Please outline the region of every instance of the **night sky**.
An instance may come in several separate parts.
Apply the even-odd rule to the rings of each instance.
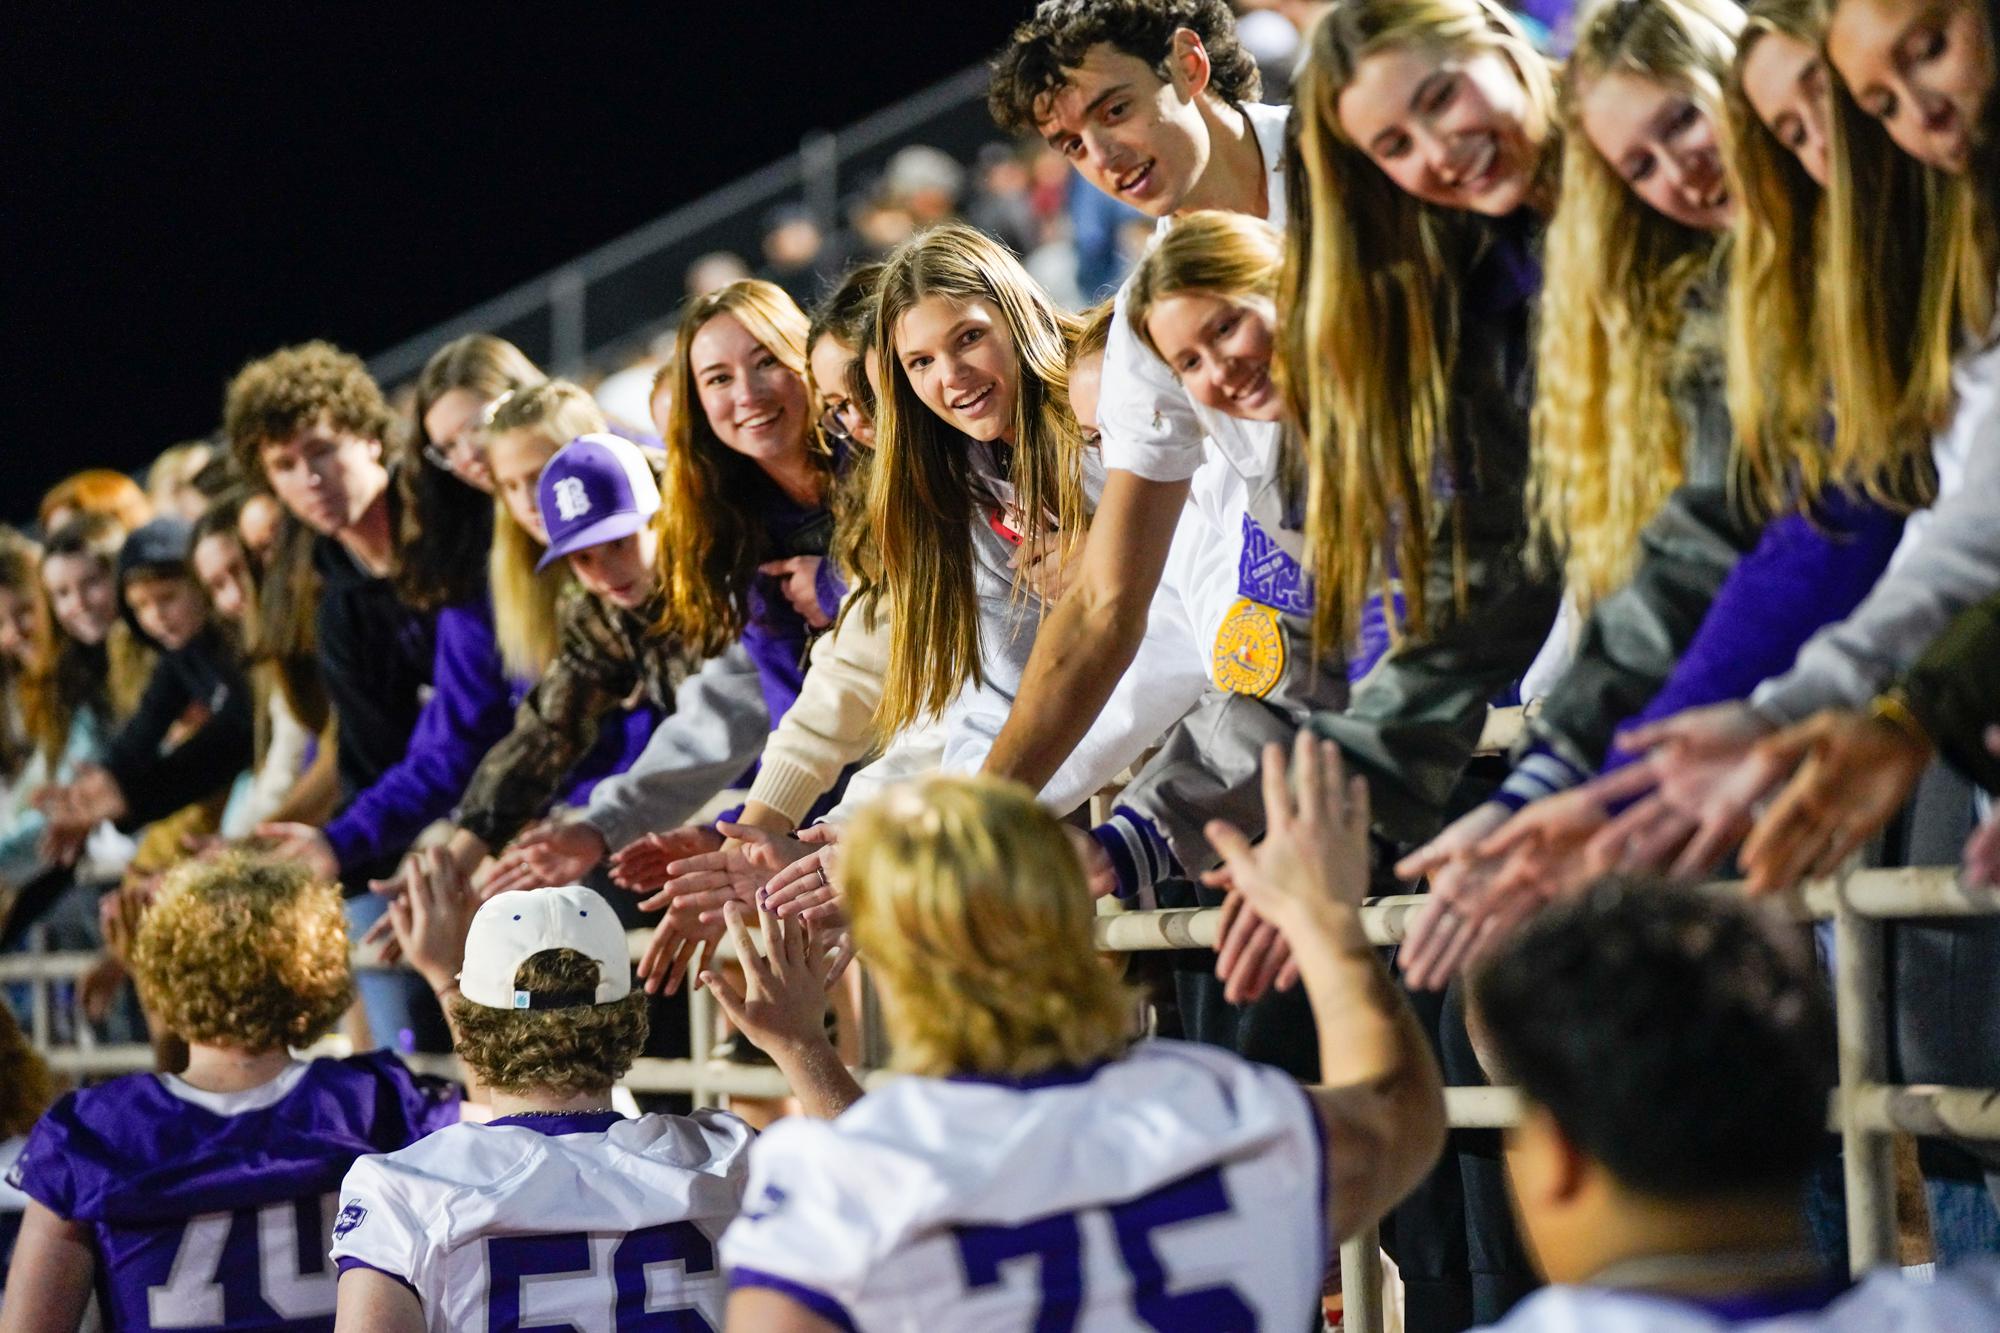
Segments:
[[[0,22],[4,234],[5,474],[0,519],[23,520],[47,484],[89,463],[135,469],[171,442],[207,433],[216,423],[223,384],[243,360],[285,342],[324,335],[367,356],[794,149],[806,129],[846,124],[991,54],[1028,3],[730,3],[519,7],[473,17],[473,6],[336,4],[84,7],[12,5]]]

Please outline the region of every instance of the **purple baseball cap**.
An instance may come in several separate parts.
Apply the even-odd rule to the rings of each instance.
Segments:
[[[538,570],[578,550],[619,540],[640,530],[661,507],[661,495],[651,466],[639,446],[611,434],[597,433],[580,436],[563,447],[544,468],[537,485],[538,508],[551,542],[536,566]]]

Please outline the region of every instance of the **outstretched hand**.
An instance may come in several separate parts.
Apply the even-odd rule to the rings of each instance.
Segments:
[[[460,866],[444,848],[434,847],[413,854],[406,863],[406,891],[390,903],[385,918],[402,955],[436,992],[453,984],[463,965],[466,936],[480,900]]]
[[[1475,851],[1492,833],[1505,827],[1513,812],[1501,802],[1489,800],[1459,818],[1425,846],[1400,860],[1394,869],[1397,877],[1407,882],[1429,879],[1425,903],[1414,913],[1398,956],[1407,982],[1417,989],[1443,985],[1470,947],[1466,919],[1485,898],[1500,864],[1494,859],[1477,856]]]
[[[605,858],[607,851],[604,836],[592,825],[579,821],[544,819],[526,828],[485,872],[478,887],[482,899],[512,890],[559,886],[577,883]]]
[[[764,890],[764,904],[783,917],[801,916],[821,926],[839,914],[837,886],[834,877],[838,861],[839,825],[821,824],[800,831],[800,840],[819,843],[818,849],[795,861],[773,875]]]
[[[1592,872],[1665,873],[1688,879],[1712,871],[1749,832],[1753,808],[1787,775],[1791,765],[1762,744],[1772,729],[1743,702],[1733,702],[1692,709],[1620,735],[1619,744],[1628,751],[1647,751],[1646,764],[1656,788],[1623,811],[1592,839],[1584,855]]]
[[[1263,765],[1266,835],[1255,847],[1237,827],[1225,821],[1210,821],[1205,830],[1247,907],[1291,936],[1329,907],[1359,909],[1369,885],[1369,795],[1365,779],[1346,777],[1338,746],[1301,731],[1294,745],[1291,784],[1287,783],[1284,750],[1276,743],[1264,747]]]
[[[724,822],[717,824],[717,831],[728,839],[715,849],[675,860],[667,865],[665,878],[657,893],[639,903],[642,911],[691,911],[705,918],[711,912],[719,914],[723,903],[732,899],[750,905],[756,901],[756,894],[778,870],[812,852],[809,843],[755,826]]]
[[[251,835],[261,846],[261,851],[277,859],[298,861],[306,866],[317,880],[337,881],[340,871],[339,863],[331,844],[320,828],[301,822],[268,822],[258,826]]]
[[[645,835],[622,848],[611,858],[611,877],[619,886],[636,893],[652,893],[666,882],[673,862],[720,848],[724,840],[721,834],[703,826],[686,825],[668,831]]]
[[[702,971],[699,981],[709,989],[731,1024],[762,1050],[774,1055],[823,1042],[827,990],[835,971],[836,955],[807,923],[784,921],[766,909],[759,914],[767,952],[760,954],[752,937],[747,910],[733,902],[724,908],[724,925],[734,944],[745,982],[741,990],[719,970]]]
[[[1830,875],[1900,810],[1934,757],[1934,747],[1918,734],[1868,713],[1829,709],[1761,743],[1772,766],[1797,766],[1794,775],[1753,827],[1741,853],[1751,894],[1787,888],[1807,877]]]

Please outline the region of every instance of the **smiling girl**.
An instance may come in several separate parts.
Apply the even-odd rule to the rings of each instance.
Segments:
[[[1103,475],[1067,402],[1069,348],[1076,330],[1001,244],[965,226],[946,225],[924,233],[895,252],[883,276],[875,342],[885,377],[875,422],[880,451],[872,474],[868,516],[878,544],[880,574],[861,589],[865,607],[878,597],[892,614],[892,643],[877,727],[888,736],[949,708],[944,771],[977,766],[1012,701],[1041,620],[1043,601],[1032,591],[1039,567],[1069,559],[1080,546]],[[1199,687],[1198,668],[1151,635],[1088,735],[1041,793],[1045,805],[1062,812],[1074,807],[1128,763],[1190,704]]]
[[[1297,87],[1297,141],[1288,162],[1293,217],[1287,232],[1278,375],[1303,446],[1305,562],[1315,581],[1314,640],[1322,653],[1351,644],[1371,595],[1399,592],[1405,602],[1395,649],[1344,709],[1319,712],[1312,725],[1338,742],[1371,782],[1378,830],[1400,843],[1432,836],[1474,745],[1489,701],[1519,678],[1548,633],[1559,592],[1525,557],[1529,405],[1533,394],[1531,315],[1540,284],[1539,238],[1560,158],[1553,71],[1503,7],[1480,0],[1356,0],[1336,6],[1316,29]]]

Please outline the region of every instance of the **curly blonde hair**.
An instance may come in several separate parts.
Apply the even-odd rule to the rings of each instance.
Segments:
[[[143,1004],[164,1026],[187,1041],[254,1052],[304,1047],[331,1030],[354,1001],[347,930],[338,889],[295,862],[237,852],[186,862],[171,872],[141,923],[131,951],[131,970]]]
[[[608,1089],[629,1070],[649,1034],[645,994],[637,990],[611,1003],[538,1010],[500,1009],[477,1004],[458,996],[452,1002],[456,1052],[484,1086],[510,1093],[543,1092],[566,1097]],[[559,948],[536,953],[521,964],[513,978],[516,990],[545,993],[591,991],[599,984],[599,964],[578,950]]]
[[[1085,1065],[1120,1055],[1133,1036],[1137,997],[1093,946],[1094,907],[1077,857],[1061,827],[1023,785],[990,778],[935,777],[892,790],[860,812],[843,841],[838,877],[858,948],[882,991],[896,1068],[935,1077],[965,1072],[1025,1077],[1053,1068]]]
[[[331,427],[367,440],[386,441],[394,418],[380,389],[360,358],[327,342],[316,340],[284,348],[245,365],[229,383],[224,404],[224,430],[241,473],[261,483],[264,476],[261,454],[266,445],[281,444],[325,417]]]

